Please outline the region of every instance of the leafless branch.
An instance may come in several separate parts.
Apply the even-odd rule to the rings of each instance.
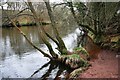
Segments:
[[[36,49],[41,52],[44,56],[50,58],[48,59],[52,59],[52,57],[46,53],[44,52],[39,48],[32,43],[28,38],[25,33],[20,30],[20,28],[18,28],[14,22],[9,18],[9,15],[8,18],[13,25],[25,38],[29,43],[31,45]],[[4,10],[2,6],[3,12]]]
[[[62,5],[67,5],[67,3],[61,3],[53,5],[53,9],[55,9],[55,7]]]
[[[39,34],[42,40],[46,45],[48,47],[49,51],[53,58],[57,58],[58,56],[53,50],[51,44],[45,39],[43,35],[44,35],[43,32],[44,28],[42,27],[42,23],[40,23],[36,13],[33,7],[31,2],[28,2],[28,5],[30,9],[34,16],[35,21],[39,29],[39,33],[41,34]]]

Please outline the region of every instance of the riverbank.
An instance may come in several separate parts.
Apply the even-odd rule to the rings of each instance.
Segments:
[[[80,74],[78,78],[117,78],[118,76],[118,58],[116,58],[116,54],[118,53],[112,51],[106,50],[101,50],[99,53],[99,59],[93,60],[89,62],[93,65],[90,67],[89,68],[89,69],[84,72]]]

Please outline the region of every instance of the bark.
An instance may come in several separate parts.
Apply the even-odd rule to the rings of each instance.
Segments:
[[[44,0],[45,3],[48,11],[48,14],[50,18],[52,26],[55,36],[59,43],[58,46],[58,50],[59,50],[61,54],[66,54],[67,50],[67,49],[61,37],[60,36],[56,27],[55,19],[52,12],[50,5],[48,1]]]
[[[58,56],[53,50],[51,44],[46,40],[44,36],[45,34],[42,32],[44,31],[42,25],[41,27],[42,23],[41,24],[36,13],[33,7],[31,2],[28,2],[28,5],[30,9],[34,16],[35,21],[39,29],[39,33],[42,40],[46,45],[48,47],[49,51],[53,58],[57,58]]]

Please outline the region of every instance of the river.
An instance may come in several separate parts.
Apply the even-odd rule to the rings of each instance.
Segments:
[[[59,70],[59,69],[63,69],[59,66],[55,66],[57,67],[52,66],[50,66],[54,64],[47,64],[49,61],[49,59],[43,56],[39,51],[35,50],[15,28],[0,28],[0,29],[2,36],[0,38],[0,73],[0,79],[3,78],[29,78],[33,73],[44,65],[46,64],[48,65],[44,67],[40,70],[34,75],[31,77],[36,78],[47,77],[51,78],[55,78],[55,75],[57,75]],[[76,46],[76,42],[77,34],[76,36],[75,30],[77,27],[77,26],[75,27],[58,27],[59,32],[66,45],[68,50],[72,51],[72,49]],[[21,29],[35,45],[41,48],[43,51],[48,52],[48,50],[47,48],[40,39],[38,31],[38,27],[33,27],[35,26],[29,27],[29,26],[27,27],[20,27]],[[44,26],[46,31],[51,34],[54,35],[54,34],[50,26],[49,25],[45,25],[47,26]],[[59,52],[54,48],[58,47],[52,41],[48,39],[54,49],[54,50],[57,54]],[[64,73],[66,73],[67,69],[66,70],[65,68],[59,76],[63,76],[64,78]],[[51,72],[49,69],[52,67]]]

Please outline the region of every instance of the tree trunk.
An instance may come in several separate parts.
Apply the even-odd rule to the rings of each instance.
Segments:
[[[59,43],[58,46],[58,50],[59,50],[61,54],[66,54],[67,53],[67,49],[61,37],[60,36],[56,27],[56,24],[55,19],[52,12],[50,5],[48,1],[44,0],[45,3],[48,11],[48,14],[50,18],[52,26],[55,36]]]
[[[51,45],[44,37],[45,34],[43,32],[43,27],[39,25],[42,25],[39,20],[37,15],[33,7],[31,2],[28,2],[28,5],[30,9],[34,16],[35,20],[36,23],[39,29],[40,36],[42,40],[46,45],[48,47],[49,51],[53,58],[57,58],[58,56],[53,50]]]
[[[72,2],[68,2],[71,12],[74,18],[77,23],[77,25],[83,27],[81,28],[85,28],[92,32],[94,34],[96,34],[96,32],[91,28],[87,25],[81,24],[77,18],[75,14],[75,11],[74,11]]]

